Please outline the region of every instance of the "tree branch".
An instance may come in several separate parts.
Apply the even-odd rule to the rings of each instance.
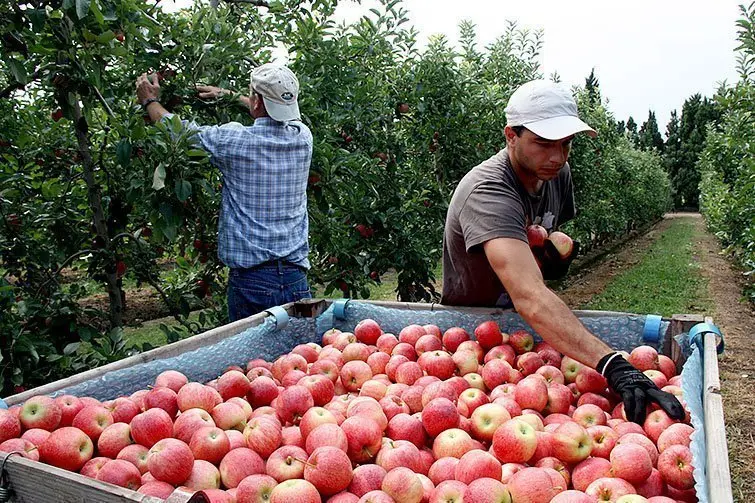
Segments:
[[[20,82],[16,82],[7,86],[5,89],[0,90],[0,99],[4,99],[9,97],[13,92],[17,90],[22,89],[30,82],[36,80],[40,77],[42,73],[51,67],[57,66],[54,64],[48,64],[40,67],[29,77],[29,81],[25,84],[21,84]]]

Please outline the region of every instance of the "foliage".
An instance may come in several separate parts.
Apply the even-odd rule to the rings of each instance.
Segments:
[[[651,110],[649,113],[648,118],[640,128],[638,135],[639,135],[639,147],[644,150],[648,150],[655,149],[657,152],[662,153],[664,149],[664,141],[659,131],[655,113]]]
[[[733,88],[720,90],[715,98],[717,106],[724,111],[719,127],[709,127],[706,142],[697,167],[702,174],[700,186],[700,208],[709,227],[739,260],[744,269],[744,273],[750,278],[748,292],[750,300],[755,300],[755,284],[751,281],[755,274],[755,114],[755,42],[755,2],[748,7],[740,6],[742,17],[738,22],[740,47],[738,47],[741,79]]]
[[[351,25],[333,21],[336,0],[317,0],[305,8],[299,0],[272,1],[266,6],[230,0],[216,7],[199,4],[170,15],[145,0],[66,0],[44,6],[32,0],[0,6],[3,57],[0,68],[0,268],[3,278],[0,347],[4,393],[14,385],[28,386],[118,358],[133,350],[123,345],[124,280],[154,286],[180,325],[164,327],[169,342],[224,323],[225,270],[216,257],[216,228],[223,181],[180,118],[202,124],[253,123],[238,99],[248,88],[250,70],[283,48],[301,81],[300,109],[315,138],[309,186],[311,282],[326,293],[364,298],[387,271],[397,276],[396,297],[406,301],[437,300],[434,284],[448,199],[462,175],[503,147],[504,107],[512,91],[523,82],[538,77],[542,34],[507,23],[501,36],[486,48],[478,48],[474,24],[461,22],[459,48],[438,36],[421,52],[400,0],[386,0]],[[600,99],[598,81],[592,76],[589,101],[580,91],[581,112],[602,132],[597,141],[581,137],[575,144],[573,161],[580,214],[573,224],[574,232],[589,248],[661,213],[667,186],[653,154],[636,151],[620,134]],[[162,102],[176,116],[155,126],[147,125],[134,97],[134,79],[143,72],[155,72],[162,83]],[[79,300],[93,280],[108,292],[108,313],[82,309]],[[200,100],[192,89],[199,83],[218,85],[238,93],[218,100]],[[74,285],[62,287],[60,273],[72,269],[81,272]],[[158,274],[157,260],[170,259],[176,266],[166,276]],[[199,318],[189,318],[191,310],[209,306]]]

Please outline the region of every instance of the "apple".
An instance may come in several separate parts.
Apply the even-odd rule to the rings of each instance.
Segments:
[[[223,486],[227,488],[236,488],[245,477],[252,475],[265,473],[265,464],[261,457],[251,449],[243,447],[239,447],[229,451],[220,462],[219,469]]]
[[[509,343],[514,349],[516,353],[520,355],[533,350],[534,344],[534,338],[528,331],[519,329],[510,334]]]
[[[196,431],[201,428],[207,426],[217,426],[209,413],[203,409],[196,408],[194,409],[189,409],[178,416],[173,424],[171,428],[172,432],[172,436],[187,443],[188,444]],[[143,424],[145,431],[138,435],[147,437],[149,433],[147,418],[143,417],[137,422]],[[159,424],[164,423],[164,418],[155,418]],[[133,433],[134,423],[132,419],[132,435]],[[166,438],[171,435],[168,434],[160,438]]]
[[[388,494],[381,490],[374,490],[367,493],[360,498],[359,498],[357,503],[395,503],[395,500]]]
[[[35,461],[39,461],[39,454],[38,447],[29,440],[21,438],[12,438],[0,443],[0,451],[8,453],[17,452],[21,454],[22,456]]]
[[[420,357],[422,353],[429,351],[436,351],[442,349],[442,343],[441,339],[433,334],[426,334],[419,338],[415,346],[415,350]]]
[[[166,387],[158,387],[151,390],[146,394],[144,396],[144,409],[160,408],[166,411],[172,419],[175,417],[178,411],[177,394],[173,389]]]
[[[589,485],[585,491],[586,494],[596,497],[600,501],[615,501],[625,495],[637,493],[635,488],[628,482],[620,478],[604,477],[594,481]]]
[[[589,367],[584,366],[578,371],[575,382],[580,393],[586,393],[591,392],[596,393],[600,393],[604,392],[607,386],[607,381],[602,375],[595,370]]]
[[[672,445],[680,445],[689,446],[691,434],[695,431],[692,426],[682,423],[674,423],[659,434],[657,441],[657,446],[659,451],[662,452]]]
[[[61,410],[61,418],[58,427],[68,426],[72,426],[73,417],[84,407],[84,403],[77,397],[72,395],[62,395],[55,398],[54,400]],[[0,438],[2,438],[2,433],[0,433]],[[0,431],[2,430],[2,426],[0,426]]]
[[[50,431],[56,430],[61,422],[63,411],[57,402],[52,398],[48,396],[40,395],[31,397],[23,404],[18,415],[20,422],[24,429],[38,428]]]
[[[593,481],[606,477],[611,477],[611,463],[607,458],[590,457],[578,463],[572,470],[571,479],[573,487],[578,490],[584,492]]]
[[[173,370],[166,370],[158,375],[155,380],[155,388],[160,387],[166,387],[176,392],[177,394],[181,387],[188,383],[188,378],[183,373]]]
[[[603,410],[599,406],[592,404],[583,404],[576,408],[572,415],[573,420],[585,428],[598,425],[605,425],[607,421]]]
[[[428,501],[430,503],[464,503],[464,495],[467,489],[467,485],[457,480],[446,480],[437,485],[435,489],[430,493]]]
[[[6,410],[0,409],[0,443],[9,439],[18,438],[21,434],[21,423],[18,417]],[[37,428],[38,430],[42,430],[41,428]],[[47,429],[42,431],[48,431]]]
[[[492,442],[493,453],[501,463],[525,463],[533,456],[537,447],[537,438],[534,428],[527,423],[516,418],[508,420],[504,423],[495,431]]]
[[[490,403],[489,397],[482,391],[476,388],[469,388],[460,394],[457,403],[457,410],[465,417],[470,417],[479,406]]]
[[[375,456],[381,447],[381,443],[383,430],[376,421],[368,417],[356,416],[349,417],[341,424],[341,428],[346,435],[348,443],[348,448],[347,453],[352,462],[361,463],[368,461]]]
[[[538,460],[535,466],[541,468],[549,468],[554,470],[563,478],[564,487],[568,487],[571,479],[570,467],[560,460],[551,456],[545,457]]]
[[[281,429],[280,425],[264,416],[251,419],[244,429],[243,433],[247,446],[256,452],[263,458],[268,458],[272,452],[280,446],[282,438]]]
[[[579,394],[577,398],[577,407],[588,404],[596,405],[602,410],[607,412],[611,412],[611,404],[609,400],[605,397],[599,394],[591,392],[581,393],[577,390]],[[573,384],[573,385],[576,390],[576,384]]]
[[[366,361],[369,356],[373,351],[367,345],[360,342],[355,342],[347,345],[342,351],[342,357],[344,362],[356,360]]]
[[[632,350],[628,358],[629,363],[639,370],[643,372],[647,370],[660,370],[659,356],[656,349],[646,345],[636,347]]]
[[[391,355],[381,351],[377,351],[369,355],[367,359],[367,364],[370,366],[373,376],[380,374],[384,374],[388,361],[390,361]]]
[[[511,498],[505,485],[497,479],[483,477],[471,481],[464,492],[463,499],[464,503],[511,503]]]
[[[252,380],[249,385],[249,389],[247,393],[247,401],[255,408],[269,404],[278,396],[279,391],[277,386],[272,378],[264,376],[259,376]]]
[[[390,355],[393,349],[398,343],[398,338],[394,334],[388,333],[383,333],[378,339],[375,344],[378,350],[378,351],[386,353]]]
[[[230,450],[230,442],[227,435],[222,429],[211,426],[205,426],[198,429],[192,436],[190,440],[189,445],[195,460],[202,460],[207,461],[213,464],[218,464],[222,459]]]
[[[592,439],[585,429],[576,422],[565,422],[557,427],[553,434],[552,441],[553,455],[565,463],[572,464],[580,462],[589,456],[592,450]]]
[[[396,382],[412,385],[416,381],[423,376],[423,371],[421,366],[416,361],[408,361],[399,365],[395,373],[395,378]]]
[[[117,455],[116,459],[122,459],[128,461],[138,468],[143,475],[148,471],[148,467],[147,462],[149,450],[147,447],[139,444],[132,444],[123,448]]]
[[[300,503],[321,503],[322,501],[316,487],[306,480],[300,479],[291,479],[280,483],[274,487],[270,494],[269,503],[289,503],[293,502]]]
[[[398,396],[387,395],[388,391],[386,387],[386,395],[378,401],[386,417],[389,421],[398,414],[404,413],[409,414],[411,410],[408,405]]]
[[[536,369],[535,373],[544,377],[549,385],[555,383],[563,385],[565,384],[565,380],[563,375],[561,371],[557,367],[550,365],[546,364]]]
[[[493,455],[486,451],[480,450],[472,450],[467,452],[460,458],[459,463],[455,466],[454,478],[466,484],[470,484],[476,479],[484,477],[500,480],[502,475],[501,464]]]
[[[662,432],[669,428],[673,424],[677,422],[669,417],[665,411],[658,409],[648,414],[643,424],[643,428],[648,437],[656,444]]]
[[[593,446],[591,453],[591,456],[604,458],[608,459],[611,452],[615,446],[619,438],[618,434],[611,427],[601,425],[587,427],[587,434],[592,438]]]
[[[597,503],[596,497],[588,495],[581,491],[571,489],[557,494],[549,503]]]
[[[177,404],[181,412],[194,408],[199,408],[209,412],[218,404],[222,402],[223,400],[219,393],[211,387],[197,382],[190,382],[181,387],[177,394]]]
[[[485,355],[483,359],[484,363],[486,363],[493,359],[503,359],[513,366],[516,358],[516,353],[513,348],[513,347],[508,344],[501,344],[490,349]]]
[[[678,374],[677,373],[676,365],[672,359],[665,355],[659,354],[658,357],[658,369],[665,375],[667,379],[671,379]]]
[[[539,368],[543,367],[545,363],[541,357],[536,352],[528,352],[516,357],[516,358],[514,367],[525,376],[536,373]]]
[[[654,496],[660,496],[665,493],[666,485],[660,473],[657,469],[653,468],[650,476],[644,481],[634,484],[636,490],[638,494],[646,498],[650,498]]]
[[[405,440],[410,442],[419,448],[423,447],[427,439],[427,436],[423,425],[421,419],[410,415],[407,413],[400,413],[391,418],[385,431],[386,436],[394,440]]]
[[[452,356],[447,352],[440,350],[434,350],[422,353],[419,357],[417,362],[420,368],[428,375],[437,377],[442,380],[451,378],[454,374],[456,366]]]
[[[498,427],[511,419],[511,415],[505,407],[499,404],[492,403],[482,404],[473,411],[471,417],[471,431],[474,438],[483,442],[491,442]]]
[[[653,465],[656,465],[659,454],[658,450],[652,440],[643,434],[637,433],[627,433],[620,436],[617,445],[632,443],[640,446],[644,448],[650,457]]]
[[[345,452],[337,448],[327,446],[317,448],[309,457],[305,463],[304,474],[304,479],[313,484],[322,495],[330,496],[346,489],[349,485],[352,479],[353,475],[350,459]]]
[[[553,381],[547,388],[547,402],[541,413],[548,415],[559,414],[568,414],[572,399],[572,394],[568,387]]]
[[[102,465],[96,474],[96,479],[105,482],[136,491],[141,485],[141,473],[134,465],[125,460],[111,459]]]
[[[562,232],[558,231],[553,231],[548,237],[548,238],[554,246],[562,259],[566,259],[572,254],[573,250],[573,241],[570,236]]]
[[[279,483],[285,480],[302,478],[304,474],[304,470],[305,466],[304,462],[308,456],[307,452],[297,446],[282,446],[272,453],[265,462],[265,472]]]
[[[125,397],[120,397],[115,399],[111,405],[107,408],[111,411],[114,423],[122,422],[129,423],[138,414],[142,412],[137,403],[130,399]]]
[[[90,405],[82,408],[73,419],[72,426],[80,429],[90,436],[93,442],[97,441],[103,430],[114,423],[112,415],[108,409],[101,405]]]
[[[506,361],[502,359],[492,359],[483,366],[481,374],[484,383],[487,388],[491,390],[504,383],[509,382],[511,374],[515,371],[511,365]]]
[[[540,225],[534,224],[528,226],[526,230],[527,232],[527,237],[530,248],[542,248],[548,236],[548,233],[546,229]]]
[[[412,324],[405,327],[399,332],[398,339],[400,343],[406,343],[414,346],[420,338],[427,333],[423,327],[416,324]]]
[[[309,455],[317,448],[325,446],[329,446],[338,448],[348,453],[348,440],[345,432],[339,425],[332,423],[325,423],[316,427],[307,437],[305,443],[306,451]]]
[[[402,466],[409,468],[416,472],[420,472],[420,453],[418,448],[411,442],[404,440],[393,440],[384,436],[381,448],[376,457],[375,463],[382,467],[387,471],[397,467]]]
[[[436,379],[436,380],[424,386],[422,393],[422,404],[423,408],[433,400],[439,398],[445,398],[453,402],[457,401],[461,392],[461,386],[457,386],[450,380],[441,381],[436,378],[429,376],[426,377]],[[418,380],[417,385],[421,386]]]
[[[156,444],[158,441],[172,436],[174,432],[174,425],[172,419],[165,410],[158,408],[149,409],[133,418],[130,424],[131,428],[131,434],[135,442],[149,448]]]
[[[497,322],[493,320],[488,320],[478,325],[474,331],[475,338],[482,348],[487,351],[503,343],[503,337],[499,326]]]
[[[287,426],[282,428],[281,434],[282,436],[281,445],[294,445],[303,448],[305,444],[298,426]],[[242,442],[243,440],[243,433],[242,435]]]
[[[452,327],[445,331],[442,337],[442,343],[446,350],[452,353],[456,351],[458,347],[462,342],[470,340],[470,336],[463,328],[457,327]]]
[[[442,432],[449,429],[458,427],[459,423],[459,414],[453,402],[446,398],[441,397],[431,400],[422,411],[422,423],[428,435],[432,438],[436,437]]]
[[[319,352],[322,348],[318,345],[314,343],[309,343],[305,344],[300,344],[294,347],[291,351],[291,353],[298,354],[305,358],[308,364],[314,363],[318,359]]]
[[[388,424],[388,420],[378,402],[372,398],[368,397],[357,397],[351,401],[347,407],[346,416],[348,418],[355,416],[367,417],[374,420],[379,426],[381,430],[385,430]]]
[[[386,474],[387,473],[385,469],[375,464],[364,464],[356,467],[353,471],[353,476],[351,482],[348,487],[348,491],[354,494],[359,498],[372,491],[379,491]]]
[[[540,376],[529,376],[517,383],[514,393],[514,397],[517,402],[523,409],[528,408],[538,411],[542,411],[548,403],[548,387],[545,379]]]
[[[382,334],[383,332],[379,324],[375,321],[371,319],[362,319],[356,326],[354,330],[354,334],[359,342],[371,345],[375,345],[378,339]]]
[[[285,423],[298,424],[300,419],[307,410],[314,406],[314,400],[308,388],[301,385],[293,385],[283,390],[277,399],[277,411],[281,421]]]
[[[341,382],[348,391],[355,392],[359,390],[363,384],[373,376],[371,367],[364,361],[358,360],[352,360],[344,364],[340,371]]]
[[[563,480],[560,475],[556,474],[559,480],[557,484],[549,473],[547,468],[528,467],[517,471],[508,481],[507,486],[512,501],[518,503],[532,503],[549,502],[560,492],[566,488]]]
[[[611,452],[609,458],[611,463],[613,476],[621,478],[633,484],[636,484],[644,481],[652,474],[653,465],[650,456],[644,448],[638,445],[630,443],[625,443],[616,446]]]
[[[461,429],[455,428],[451,428],[441,432],[435,439],[432,446],[432,452],[436,459],[443,457],[450,456],[460,458],[467,452],[475,447],[475,442],[467,432]]]
[[[387,472],[381,484],[381,489],[396,501],[404,503],[419,503],[422,501],[424,490],[422,483],[416,473],[410,469],[405,467],[398,467]]]
[[[261,474],[255,474],[247,477],[242,480],[237,487],[235,499],[236,503],[253,503],[269,501],[272,492],[278,483],[274,478],[269,475]]]
[[[565,355],[562,359],[560,369],[564,376],[566,383],[571,383],[576,381],[576,378],[579,372],[584,365],[577,361]]]
[[[151,481],[143,484],[137,491],[139,493],[163,499],[167,499],[175,490],[174,486],[165,482],[157,481]]]
[[[80,429],[72,427],[65,427],[52,431],[50,435],[39,447],[40,460],[45,463],[71,471],[77,471],[88,461],[92,458],[94,451],[94,446],[90,437]]]
[[[693,489],[695,483],[693,474],[692,455],[689,447],[682,445],[670,445],[659,456],[657,462],[657,468],[665,482],[671,487],[681,490]]]
[[[97,441],[97,447],[99,455],[111,458],[116,458],[117,454],[126,446],[134,443],[131,437],[131,428],[129,424],[125,423],[115,423],[105,428],[102,432]]]
[[[150,449],[147,458],[147,466],[150,473],[158,480],[177,485],[183,484],[192,472],[194,461],[194,457],[190,448],[186,443],[174,438],[165,438],[155,443]]]
[[[99,471],[107,462],[111,461],[111,458],[101,456],[99,457],[93,457],[83,465],[79,472],[82,475],[91,478],[96,478]],[[140,474],[140,484],[141,482],[141,472]]]

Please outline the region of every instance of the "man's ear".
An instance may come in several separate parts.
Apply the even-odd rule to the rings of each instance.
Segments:
[[[507,146],[512,146],[518,137],[516,133],[511,127],[507,125],[504,130],[504,134],[506,141]]]

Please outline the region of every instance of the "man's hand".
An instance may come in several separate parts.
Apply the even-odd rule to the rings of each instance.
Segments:
[[[572,251],[568,257],[563,258],[551,240],[547,237],[542,248],[533,248],[533,253],[539,262],[541,271],[544,279],[549,280],[553,280],[563,278],[568,272],[570,265],[577,256],[580,249],[580,245],[578,241],[574,241]]]
[[[224,95],[231,94],[231,91],[215,86],[197,85],[196,88],[199,97],[203,99],[213,99],[218,98]]]
[[[660,390],[650,379],[624,359],[620,354],[614,352],[606,355],[599,362],[596,368],[607,380],[610,388],[620,395],[624,404],[624,409],[627,419],[641,425],[643,424],[646,416],[646,405],[650,402],[656,402],[672,419],[681,420],[685,417],[684,408],[674,395]]]
[[[136,92],[140,105],[150,98],[159,99],[160,91],[157,74],[148,75],[144,73],[136,79]]]

